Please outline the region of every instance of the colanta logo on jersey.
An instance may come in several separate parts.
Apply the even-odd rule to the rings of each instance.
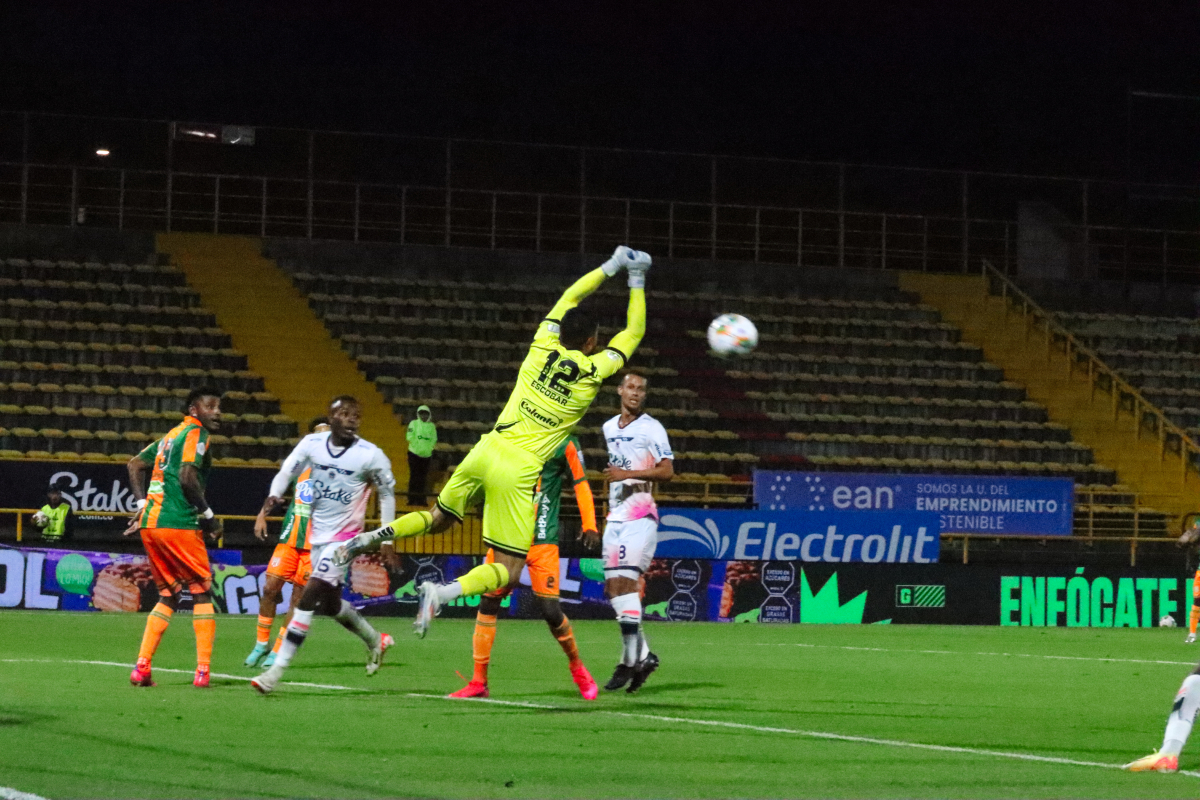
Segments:
[[[553,428],[557,428],[562,424],[563,420],[523,399],[522,398],[519,407],[522,413],[536,422],[546,427]]]

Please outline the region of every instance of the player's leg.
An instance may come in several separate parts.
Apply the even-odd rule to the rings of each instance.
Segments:
[[[645,517],[635,521],[637,560],[639,570],[637,593],[640,603],[643,592],[644,576],[651,566],[657,545],[657,520],[652,517]],[[644,621],[639,624],[638,649],[638,661],[635,667],[635,673],[626,692],[633,693],[639,690],[649,677],[659,667],[659,658],[650,649],[645,632]]]
[[[196,640],[197,665],[193,685],[200,688],[209,688],[209,675],[216,630],[215,611],[211,595],[210,582],[193,584],[191,589],[194,601],[193,612],[193,627]]]
[[[472,638],[472,653],[474,666],[472,678],[465,687],[448,695],[456,698],[489,697],[488,680],[488,671],[497,628],[497,622],[504,592],[494,592],[483,595],[478,611]],[[494,553],[489,551],[488,560],[494,559]]]
[[[642,608],[639,580],[654,552],[656,526],[653,518],[648,517],[637,520],[607,523],[603,540],[603,560],[606,579],[605,590],[616,615],[622,638],[622,657],[605,689],[611,691],[630,685],[642,666],[647,677],[657,665],[657,660],[650,651],[642,627]],[[644,676],[637,684],[644,683]]]
[[[267,656],[262,665],[265,670],[274,664],[280,648],[286,637],[287,627],[291,622],[297,609],[311,574],[311,563],[308,551],[301,551],[301,556],[297,571],[290,581],[292,588],[290,594],[289,611],[279,629],[271,652]]]
[[[254,648],[244,661],[245,666],[250,667],[256,666],[268,652],[270,645],[270,635],[277,611],[277,606],[282,594],[282,588],[298,567],[299,553],[287,544],[280,543],[276,547],[268,566],[262,594],[256,628],[256,642]]]
[[[489,439],[485,438],[476,444],[454,471],[429,511],[409,512],[381,529],[360,534],[341,547],[335,557],[348,562],[359,554],[377,548],[380,543],[389,539],[395,540],[437,533],[446,530],[462,521],[468,508],[478,504],[490,462],[499,457]]]
[[[275,689],[287,668],[306,639],[318,606],[329,608],[338,608],[341,600],[340,586],[330,584],[316,568],[306,585],[299,602],[286,629],[284,640],[271,667],[251,681],[251,685],[262,694],[268,694]]]
[[[1185,639],[1185,643],[1194,643],[1197,638],[1197,628],[1200,621],[1200,571],[1199,569],[1193,579],[1192,591],[1193,597],[1193,602],[1190,610],[1189,619],[1189,631]]]
[[[157,529],[142,529],[140,533],[159,596],[158,602],[148,615],[135,667],[130,676],[131,683],[136,686],[155,686],[151,676],[151,661],[177,607],[181,585],[169,571],[170,567],[159,555]]]
[[[1184,681],[1176,696],[1166,724],[1163,743],[1159,751],[1125,765],[1125,769],[1136,771],[1174,772],[1178,770],[1178,757],[1191,732],[1196,715],[1200,708],[1200,665]]]
[[[193,683],[199,688],[207,688],[209,684],[209,673],[216,632],[215,611],[211,595],[212,572],[204,539],[199,530],[160,530],[163,555],[172,562],[172,568],[182,583],[188,587],[193,597],[193,627],[196,643],[197,665]]]
[[[438,496],[437,507],[441,512],[461,518],[466,509],[485,496],[483,515],[483,539],[494,551],[494,561],[479,565],[450,584],[438,585],[426,583],[419,587],[419,604],[413,632],[423,637],[433,618],[444,604],[459,597],[480,595],[508,586],[515,586],[533,540],[536,506],[534,496],[542,464],[536,457],[494,438],[485,437],[471,451]]]
[[[584,699],[593,700],[598,696],[598,687],[580,657],[570,621],[562,611],[559,595],[560,560],[558,546],[554,544],[533,545],[526,559],[533,591],[537,598],[550,631],[562,649],[568,660],[569,670]]]
[[[152,659],[177,607],[182,587],[179,581],[171,572],[171,564],[161,556],[156,529],[142,529],[141,535],[149,561],[153,578],[159,593],[158,602],[148,615],[135,667],[130,675],[131,685],[144,687],[155,686],[151,672]]]

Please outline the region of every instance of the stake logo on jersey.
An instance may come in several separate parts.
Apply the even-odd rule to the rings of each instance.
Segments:
[[[311,545],[315,546],[349,538],[363,529],[372,484],[383,494],[391,492],[394,484],[390,461],[377,446],[360,438],[348,447],[339,450],[331,444],[331,431],[306,435],[287,458],[273,482],[270,491],[273,496],[282,496],[289,482],[307,467],[312,469],[306,486],[298,484],[296,497],[309,495],[311,504]]]
[[[635,471],[651,469],[664,459],[672,459],[673,455],[666,432],[662,425],[649,414],[643,414],[621,429],[619,415],[604,423],[603,431],[609,455],[609,464],[624,470]],[[611,482],[609,490],[609,521],[630,521],[649,516],[657,518],[657,509],[651,494],[652,483],[643,480],[629,479]]]

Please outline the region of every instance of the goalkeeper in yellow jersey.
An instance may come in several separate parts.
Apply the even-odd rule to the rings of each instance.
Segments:
[[[623,368],[644,336],[646,323],[644,285],[652,261],[648,254],[621,245],[603,265],[583,276],[568,288],[539,327],[521,367],[513,391],[493,430],[484,435],[454,472],[430,510],[409,513],[383,528],[361,534],[338,547],[331,556],[341,565],[389,540],[437,533],[462,520],[468,508],[483,502],[483,538],[494,558],[448,584],[423,583],[419,588],[419,605],[413,631],[422,638],[444,604],[462,596],[475,596],[516,584],[533,541],[537,508],[537,484],[543,466],[567,439],[596,396],[603,381]],[[630,293],[626,326],[598,353],[598,325],[576,306],[622,269],[626,269]]]

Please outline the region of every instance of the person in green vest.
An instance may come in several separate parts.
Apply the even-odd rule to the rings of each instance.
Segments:
[[[70,504],[64,499],[60,487],[56,484],[51,484],[48,489],[47,496],[47,502],[34,516],[34,524],[41,529],[41,538],[49,543],[60,543],[70,538],[72,521]]]
[[[408,424],[406,433],[408,444],[409,483],[407,492],[409,505],[424,507],[427,501],[426,492],[427,478],[433,451],[437,442],[437,429],[431,418],[431,409],[426,405],[420,405],[417,410],[417,417]]]

